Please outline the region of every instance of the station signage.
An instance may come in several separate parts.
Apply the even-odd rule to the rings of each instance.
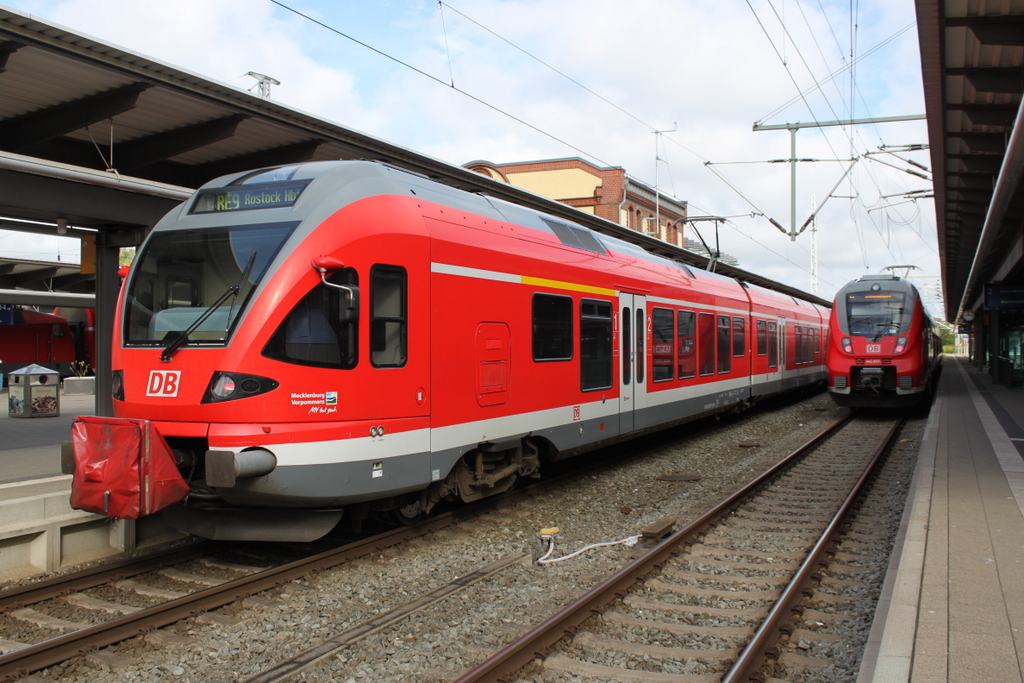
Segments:
[[[248,186],[244,185],[223,187],[200,191],[189,213],[193,214],[218,213],[260,209],[287,207],[294,205],[310,180],[300,180]]]
[[[14,304],[0,304],[0,325],[10,325],[14,324]]]
[[[1024,310],[1024,286],[996,283],[985,284],[984,293],[984,307],[989,310]]]

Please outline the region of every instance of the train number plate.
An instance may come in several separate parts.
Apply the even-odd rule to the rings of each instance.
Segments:
[[[882,352],[880,344],[866,344],[866,353],[875,353],[879,354]]]

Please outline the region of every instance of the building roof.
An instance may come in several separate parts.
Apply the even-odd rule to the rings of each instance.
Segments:
[[[1020,72],[1024,58],[1024,10],[1019,3],[962,3],[943,0],[916,0],[923,80],[933,174],[939,251],[947,319],[956,320],[962,308],[976,306],[984,283],[1020,275],[1001,271],[1012,245],[1021,237],[1020,223],[1024,217],[1024,192],[1020,183],[1024,162],[1024,136],[1019,125],[1024,85]]]

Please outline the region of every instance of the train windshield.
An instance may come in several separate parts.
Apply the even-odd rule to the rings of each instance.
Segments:
[[[137,258],[127,293],[124,336],[127,344],[163,344],[187,331],[188,344],[220,344],[226,341],[241,312],[277,254],[296,226],[296,222],[155,232]]]
[[[906,293],[894,291],[883,292],[877,291],[847,293],[845,298],[847,333],[852,336],[879,337],[904,334],[909,330],[913,306],[906,306]]]

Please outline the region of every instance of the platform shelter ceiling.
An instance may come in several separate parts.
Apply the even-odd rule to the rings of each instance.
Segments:
[[[1024,281],[1019,253],[1013,262],[1012,249],[1021,237],[1024,218],[1024,187],[1020,184],[1024,162],[1024,134],[1019,127],[1024,86],[1024,4],[1017,0],[1010,2],[916,0],[925,100],[933,174],[939,248],[947,319],[955,320],[962,307],[974,307],[985,283],[997,280],[1019,284]]]
[[[707,258],[451,164],[437,160],[242,90],[131,52],[0,5],[0,183],[0,216],[54,221],[59,218],[104,232],[129,232],[124,241],[138,241],[138,235],[195,188],[223,174],[267,166],[331,159],[370,159],[392,164],[467,191],[484,193],[571,220],[631,242],[666,257],[703,268]],[[822,304],[828,303],[794,288],[721,263],[718,272]],[[40,232],[53,230],[48,226],[22,226],[0,218],[0,228]]]

